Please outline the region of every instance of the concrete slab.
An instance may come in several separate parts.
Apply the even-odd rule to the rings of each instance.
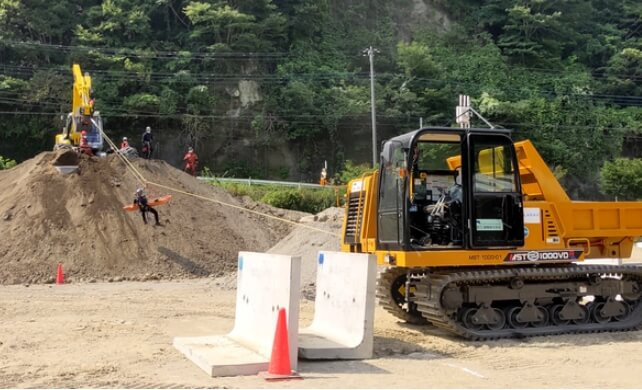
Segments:
[[[308,328],[302,329],[299,335],[299,356],[308,359],[367,359],[373,356],[373,331],[376,279],[377,273],[376,257],[373,255],[339,252],[321,251],[318,255],[315,307],[313,322]]]
[[[59,173],[64,174],[69,174],[74,173],[78,171],[78,165],[58,165],[60,166],[55,166]]]
[[[174,339],[173,345],[186,356],[211,376],[221,376],[251,375],[267,370],[271,355],[279,309],[286,309],[291,366],[294,371],[297,367],[297,344],[300,291],[300,257],[250,252],[239,252],[238,261],[236,310],[234,328],[229,334],[203,337],[178,337]]]
[[[173,346],[185,355],[199,367],[212,377],[223,376],[253,375],[260,371],[266,371],[269,365],[265,357],[239,344],[225,335],[219,336],[189,337],[180,337],[174,338]]]

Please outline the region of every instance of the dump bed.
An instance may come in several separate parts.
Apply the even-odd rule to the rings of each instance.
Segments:
[[[625,258],[630,257],[634,240],[642,235],[642,202],[598,202],[572,201],[568,196],[530,141],[515,142],[524,197],[525,223],[531,222],[526,228],[533,229],[539,212],[542,232],[541,239],[546,246],[557,245],[565,247],[582,247],[589,258],[594,257],[604,257]],[[527,238],[527,246],[536,245],[536,237]]]

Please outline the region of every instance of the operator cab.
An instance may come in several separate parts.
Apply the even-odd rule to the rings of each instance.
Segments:
[[[63,134],[76,134],[76,139],[79,140],[81,132],[85,131],[87,135],[87,141],[93,152],[96,154],[103,150],[103,138],[100,130],[102,127],[102,120],[99,113],[95,112],[92,116],[82,115],[75,116],[71,113],[68,114],[63,132]]]
[[[453,248],[510,248],[524,245],[524,235],[521,187],[515,150],[508,130],[485,129],[424,128],[391,139],[384,144],[381,156],[378,211],[378,236],[377,245],[380,249],[399,250],[423,250]]]

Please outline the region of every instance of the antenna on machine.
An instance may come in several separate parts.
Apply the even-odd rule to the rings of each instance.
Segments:
[[[472,116],[471,113],[473,114],[483,121],[488,127],[492,129],[497,128],[487,120],[478,112],[471,106],[470,101],[470,95],[459,95],[459,104],[456,108],[456,121],[459,125],[460,128],[470,128],[470,120]]]

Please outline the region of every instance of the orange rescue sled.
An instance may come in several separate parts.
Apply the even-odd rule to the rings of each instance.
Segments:
[[[172,195],[166,195],[161,197],[152,199],[148,201],[148,205],[151,206],[158,206],[166,204],[170,202],[172,198]],[[125,206],[122,208],[126,211],[136,211],[139,209],[138,205],[134,204],[130,204],[130,205]]]

